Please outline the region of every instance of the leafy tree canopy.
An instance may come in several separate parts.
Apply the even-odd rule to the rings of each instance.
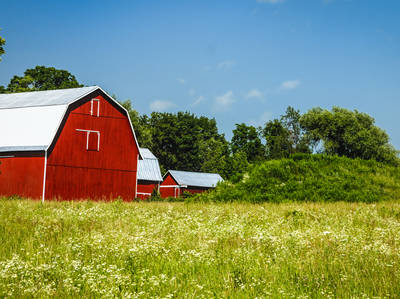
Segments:
[[[179,112],[175,114],[167,113],[154,112],[148,117],[141,117],[141,123],[151,131],[151,143],[149,147],[158,158],[160,163],[165,170],[174,169],[192,171],[200,171],[205,160],[204,154],[201,150],[208,146],[212,148],[216,148],[219,151],[224,151],[223,147],[226,142],[224,135],[218,133],[218,131],[215,119],[210,119],[206,117],[198,117],[193,114],[186,112]],[[211,139],[219,143],[215,146],[211,144]],[[209,145],[205,145],[208,141]]]
[[[0,36],[0,62],[1,60],[1,55],[5,54],[4,46],[6,42],[5,39]]]
[[[83,85],[79,84],[74,75],[65,70],[59,70],[53,67],[37,66],[33,69],[27,69],[22,77],[18,76],[14,76],[11,80],[6,89],[3,89],[3,92],[10,93],[32,91],[49,90],[82,87]]]
[[[252,126],[248,126],[243,123],[241,124],[236,124],[236,128],[233,131],[233,136],[231,142],[232,153],[236,153],[240,151],[244,153],[246,156],[247,161],[251,162],[258,161],[265,159],[265,152],[264,147],[259,136],[256,128]]]
[[[300,121],[301,125],[306,131],[309,138],[315,142],[322,142],[324,152],[331,154],[353,158],[370,159],[374,159],[381,162],[398,163],[397,151],[389,143],[389,137],[386,132],[376,126],[374,118],[365,113],[361,113],[356,110],[352,111],[338,107],[334,107],[331,111],[318,108],[313,108],[301,117]]]
[[[268,122],[265,125],[261,130],[262,135],[266,141],[266,148],[267,158],[272,159],[278,159],[287,157],[291,154],[296,153],[307,153],[311,152],[310,147],[310,143],[300,124],[301,115],[299,111],[289,106],[284,115],[282,115],[280,119],[275,119]]]

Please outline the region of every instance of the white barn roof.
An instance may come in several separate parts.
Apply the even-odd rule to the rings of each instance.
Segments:
[[[88,87],[28,92],[9,94],[0,94],[0,152],[29,151],[45,150],[49,148],[60,126],[69,105],[79,100],[97,90],[100,90],[110,98],[99,86],[91,86]],[[114,100],[125,112],[127,111]],[[129,119],[128,112],[126,114]],[[133,134],[135,134],[132,127]]]
[[[145,148],[140,148],[140,152],[143,159],[138,161],[138,170],[137,172],[138,180],[151,181],[159,182],[163,181],[159,165],[158,160],[151,152],[149,149]]]
[[[218,182],[222,182],[223,178],[219,174],[213,173],[190,172],[185,171],[169,170],[165,176],[170,172],[171,175],[179,185],[184,185],[196,187],[200,187],[211,188],[216,186]]]

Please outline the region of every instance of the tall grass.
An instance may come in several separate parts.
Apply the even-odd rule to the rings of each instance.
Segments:
[[[400,199],[400,168],[390,165],[370,160],[352,159],[344,157],[321,155],[297,155],[288,159],[274,160],[255,165],[244,177],[241,181],[235,184],[228,182],[222,184],[209,193],[196,196],[191,200],[228,202],[235,201],[268,202],[304,201],[327,202],[339,201],[358,202],[372,202],[395,199]]]
[[[371,204],[338,202],[334,203],[242,204],[150,203],[48,202],[44,204],[34,201],[1,199],[0,204],[0,297],[113,297],[136,298],[253,298],[257,297],[302,298],[398,297],[400,293],[400,203],[393,201]]]

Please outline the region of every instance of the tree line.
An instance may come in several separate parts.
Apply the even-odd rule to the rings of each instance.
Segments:
[[[240,179],[243,173],[251,166],[266,160],[286,158],[297,153],[306,153],[311,154],[316,152],[353,158],[371,159],[382,162],[399,165],[398,151],[389,142],[389,137],[387,133],[375,125],[375,120],[368,114],[337,107],[328,110],[317,107],[302,114],[290,105],[280,117],[266,122],[263,126],[257,127],[238,122],[233,130],[233,137],[229,142],[223,134],[219,133],[215,119],[202,116],[197,116],[189,112],[168,113],[164,112],[153,112],[149,115],[140,115],[132,106],[130,100],[120,103],[127,109],[140,146],[149,148],[158,158],[163,171],[174,169],[190,171],[217,172],[225,178],[234,181]],[[10,93],[30,91],[82,87],[75,77],[66,70],[59,70],[52,67],[38,66],[32,69],[27,69],[22,76],[14,76],[7,86],[0,86],[0,93]],[[0,54],[4,53],[4,40],[0,38]]]

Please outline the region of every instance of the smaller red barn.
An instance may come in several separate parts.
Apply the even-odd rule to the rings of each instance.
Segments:
[[[160,186],[160,193],[163,198],[170,197],[178,197],[184,193],[185,191],[193,194],[196,193],[200,193],[210,189],[215,188],[218,182],[222,182],[223,180],[219,174],[213,173],[189,172],[185,171],[169,170],[164,176],[163,181]]]
[[[138,174],[137,193],[137,197],[141,199],[146,199],[150,197],[154,189],[158,188],[163,179],[161,173],[159,165],[158,160],[149,149],[145,148],[140,148],[140,152],[143,159],[138,161]]]

